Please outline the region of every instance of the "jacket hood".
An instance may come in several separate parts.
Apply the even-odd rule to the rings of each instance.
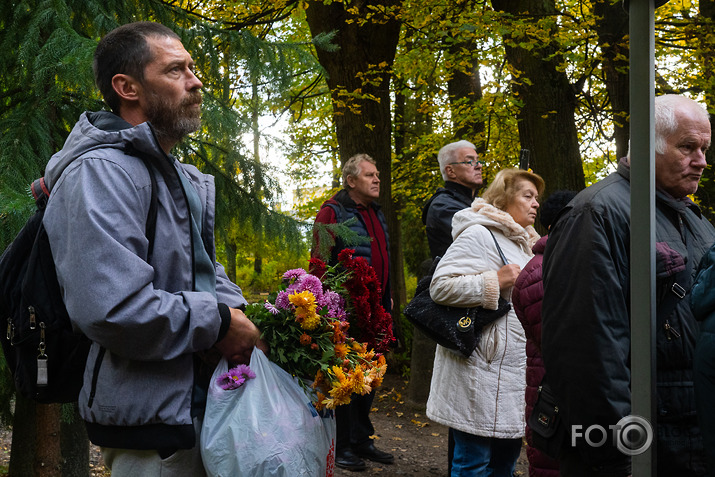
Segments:
[[[470,208],[457,212],[454,216],[452,224],[452,235],[454,240],[464,231],[473,225],[481,225],[498,229],[509,239],[520,244],[529,251],[540,237],[532,225],[523,227],[515,222],[509,213],[499,209],[488,203],[483,198],[476,198],[473,202]]]
[[[98,112],[84,112],[70,133],[62,149],[52,156],[45,171],[45,179],[50,190],[67,166],[79,157],[98,148],[115,148],[131,154],[135,151],[160,160],[162,151],[156,140],[150,124],[146,122],[133,127],[117,115],[107,111]]]

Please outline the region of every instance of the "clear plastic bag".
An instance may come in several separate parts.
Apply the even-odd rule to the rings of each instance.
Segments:
[[[202,457],[207,474],[212,477],[308,476],[312,477],[321,476],[332,477],[334,470],[335,419],[332,411],[317,412],[311,402],[311,398],[295,378],[269,360],[262,351],[255,348],[251,358],[250,367],[257,377],[248,380],[238,389],[224,390],[216,382],[219,376],[229,370],[226,360],[222,359],[215,370],[209,387],[207,405],[200,440]]]

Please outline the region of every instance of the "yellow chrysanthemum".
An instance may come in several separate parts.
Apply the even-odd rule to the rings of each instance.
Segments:
[[[317,328],[320,323],[320,316],[313,311],[306,314],[301,324],[301,327],[306,330],[313,330]]]
[[[325,408],[330,409],[335,409],[336,406],[339,405],[337,401],[335,399],[326,397],[323,401]]]
[[[368,387],[367,391],[365,391],[365,377],[362,368],[358,367],[354,371],[352,375],[352,380],[353,384],[352,388],[353,392],[360,394],[364,394],[368,393],[372,390]]]
[[[359,353],[367,353],[366,344],[357,342],[358,341],[353,341],[352,345],[352,349],[358,352]]]
[[[334,348],[335,352],[335,356],[339,359],[343,359],[344,358],[348,355],[348,351],[349,351],[346,345],[342,343],[337,343]]]
[[[319,392],[317,392],[317,401],[313,403],[315,408],[317,411],[321,411],[325,406],[325,401],[326,397],[323,393]]]
[[[315,297],[311,292],[306,290],[306,291],[294,293],[289,295],[289,300],[294,306],[308,309],[309,310],[315,311],[316,306],[315,301]]]
[[[337,366],[333,366],[332,369],[334,375],[336,379],[332,381],[332,387],[329,393],[331,397],[333,397],[339,405],[348,403],[350,400],[350,396],[352,392],[353,383],[345,374],[341,368]]]

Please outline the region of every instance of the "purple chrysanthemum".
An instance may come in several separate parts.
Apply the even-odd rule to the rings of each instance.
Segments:
[[[280,310],[281,309],[289,309],[291,306],[289,299],[289,292],[286,290],[278,292],[275,303],[275,307]]]
[[[319,278],[313,275],[309,274],[305,274],[299,278],[296,282],[297,287],[296,291],[300,292],[305,291],[310,291],[315,297],[317,302],[321,301],[323,294],[323,288],[322,283]]]
[[[296,268],[298,269],[292,269],[287,271],[283,274],[282,278],[288,280],[292,280],[304,275],[308,273],[305,270],[301,268]]]
[[[346,316],[345,311],[344,299],[338,294],[328,289],[324,294],[322,299],[320,305],[328,308],[328,316],[334,318],[343,320]]]
[[[230,390],[239,388],[248,379],[255,378],[255,374],[248,365],[241,364],[231,369],[217,378],[217,383],[223,390]]]

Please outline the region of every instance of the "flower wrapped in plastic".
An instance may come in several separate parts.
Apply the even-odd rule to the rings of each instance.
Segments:
[[[342,264],[337,267],[330,267],[319,261],[311,261],[311,265],[320,272],[320,278],[302,269],[292,269],[284,273],[282,289],[277,293],[273,302],[249,305],[246,314],[257,325],[270,348],[268,355],[270,360],[292,375],[300,378],[314,399],[316,409],[332,409],[339,405],[348,404],[353,393],[366,394],[380,385],[387,368],[384,356],[372,349],[369,343],[358,342],[350,336],[351,322],[348,315],[366,307],[355,307],[349,283],[360,274]],[[392,339],[391,319],[389,325],[382,333],[376,331],[376,336],[381,336],[377,343]]]

